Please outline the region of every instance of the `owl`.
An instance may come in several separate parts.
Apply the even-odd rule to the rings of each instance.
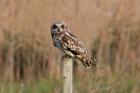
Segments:
[[[91,56],[87,49],[86,49],[80,41],[79,38],[78,38],[72,33],[70,31],[68,28],[68,27],[65,22],[59,21],[57,22],[52,24],[51,29],[51,33],[52,39],[54,46],[63,52],[67,55],[71,56],[71,57],[79,59],[80,61],[86,68],[93,67],[95,68],[96,66],[96,59],[92,57]]]

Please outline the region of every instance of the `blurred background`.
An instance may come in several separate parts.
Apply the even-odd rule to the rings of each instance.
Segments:
[[[74,93],[140,93],[140,0],[74,0],[0,0],[0,93],[62,93],[62,64],[61,60],[62,54],[58,49],[54,48],[51,38],[50,31],[50,27],[53,22],[60,20],[65,21],[68,25],[70,30],[83,41],[84,45],[88,48],[93,56],[97,58],[97,67],[95,73],[91,71],[87,70],[83,67],[74,62]]]

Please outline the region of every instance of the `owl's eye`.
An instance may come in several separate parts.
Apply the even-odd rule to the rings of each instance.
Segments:
[[[64,29],[66,27],[63,25],[61,25],[61,29]]]
[[[55,29],[58,27],[55,25],[54,24],[52,28]]]

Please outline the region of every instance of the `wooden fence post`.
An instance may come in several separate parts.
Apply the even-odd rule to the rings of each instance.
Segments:
[[[69,56],[64,56],[63,59],[63,93],[72,93],[73,89],[73,58]]]

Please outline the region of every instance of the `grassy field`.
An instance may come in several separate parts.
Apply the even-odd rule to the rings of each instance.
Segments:
[[[139,93],[140,89],[140,15],[140,5],[140,0],[133,0],[133,2],[130,0],[87,0],[83,1],[77,0],[47,0],[43,1],[35,0],[23,0],[25,1],[17,0],[0,0],[0,93],[62,93],[62,65],[61,61],[62,53],[57,49],[53,46],[50,34],[50,28],[51,24],[57,20],[61,20],[65,21],[68,25],[71,31],[79,37],[84,44],[89,50],[93,56],[97,58],[97,67],[95,73],[89,70],[87,70],[83,67],[74,62],[74,93]]]

